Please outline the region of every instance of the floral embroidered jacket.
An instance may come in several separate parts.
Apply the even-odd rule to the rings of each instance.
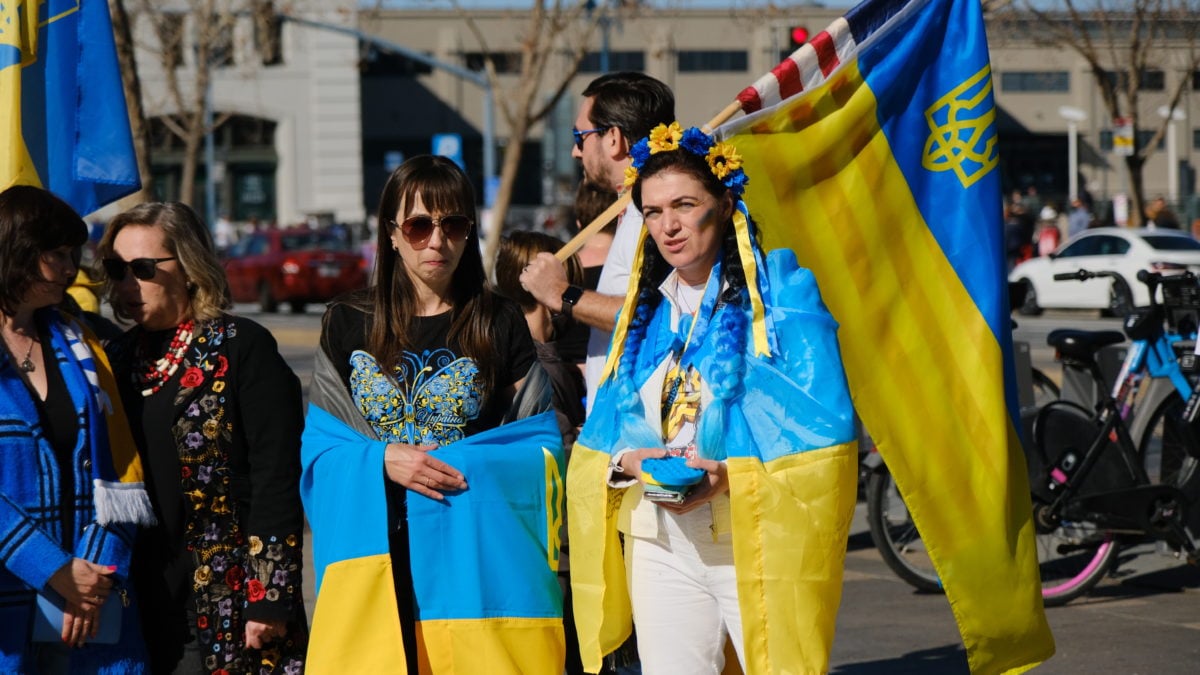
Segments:
[[[297,672],[301,667],[308,639],[301,580],[303,516],[298,490],[300,437],[303,426],[301,385],[278,352],[275,340],[262,326],[243,318],[228,316],[195,324],[195,335],[176,373],[162,390],[144,398],[133,376],[139,345],[164,347],[163,337],[134,328],[116,345],[114,362],[135,433],[142,436],[151,491],[160,526],[146,532],[135,552],[134,575],[145,601],[144,623],[154,667],[170,666],[190,633],[198,638],[208,672]],[[288,634],[260,652],[244,647],[244,621],[287,620]]]

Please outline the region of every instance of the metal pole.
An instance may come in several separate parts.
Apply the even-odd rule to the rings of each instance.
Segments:
[[[1168,163],[1168,192],[1170,204],[1172,208],[1176,208],[1179,196],[1179,183],[1176,138],[1176,123],[1173,116],[1167,127],[1166,136]]]
[[[487,208],[493,207],[497,178],[497,155],[494,141],[495,137],[494,94],[493,89],[489,86],[483,90],[484,96],[483,112],[484,120],[483,140],[484,204]]]
[[[1077,198],[1079,194],[1078,189],[1078,153],[1077,151],[1078,127],[1076,122],[1072,120],[1068,122],[1068,141],[1069,163],[1069,199],[1073,200]]]
[[[206,129],[205,141],[206,189],[205,202],[207,223],[210,230],[214,229],[217,218],[215,163],[215,157],[213,120],[214,114],[212,96],[213,87],[210,77],[205,94],[204,122]]]

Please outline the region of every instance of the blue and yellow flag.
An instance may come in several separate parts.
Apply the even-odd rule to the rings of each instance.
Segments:
[[[5,140],[0,150],[0,191],[17,184],[38,186],[55,193],[84,215],[141,188],[108,6],[103,0],[6,0],[0,3],[0,136]]]
[[[565,657],[561,593],[557,577],[565,463],[560,432],[552,411],[502,425],[437,449],[437,456],[463,473],[471,487],[440,502],[408,492],[407,515],[420,673],[456,674],[493,673],[560,675]],[[303,440],[301,494],[310,524],[318,593],[306,664],[310,673],[406,673],[406,660],[393,578],[383,460],[386,443],[377,439],[353,403],[324,351],[317,354]]]
[[[745,198],[762,229],[764,249],[790,248],[817,277],[825,300],[840,326],[838,335],[856,408],[883,454],[930,552],[959,626],[973,673],[1021,672],[1052,656],[1055,647],[1042,608],[1027,476],[1018,433],[1001,220],[1001,198],[992,78],[979,0],[869,0],[854,8],[739,97],[749,115],[717,129],[714,135],[731,141],[743,155],[750,181]]]

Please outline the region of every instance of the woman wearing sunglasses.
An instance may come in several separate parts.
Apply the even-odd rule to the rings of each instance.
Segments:
[[[552,411],[501,424],[537,356],[519,306],[489,289],[476,236],[475,193],[466,175],[450,159],[419,155],[394,170],[380,198],[378,254],[373,286],[333,303],[325,316],[304,434],[304,500],[312,528],[319,593],[313,623],[309,666],[314,670],[406,672],[445,672],[452,660],[458,672],[562,673],[564,654],[560,595],[556,578],[557,530],[538,507],[552,501],[546,488],[562,466],[561,439]],[[523,528],[504,530],[488,518],[535,519]],[[448,644],[441,622],[448,607],[459,621]],[[346,598],[374,598],[395,593],[396,605],[374,601],[367,607]],[[519,506],[506,503],[508,490],[521,490],[525,500]],[[425,529],[440,518],[459,519],[432,533]],[[357,627],[371,625],[375,630],[346,631],[347,611]],[[515,635],[520,639],[513,649],[497,648]],[[513,475],[499,473],[519,464],[527,468]],[[516,564],[509,557],[532,552]],[[487,617],[471,612],[486,606]]]
[[[0,445],[0,585],[0,673],[111,673],[144,671],[144,654],[135,610],[128,609],[131,544],[136,524],[153,522],[150,503],[142,484],[142,468],[118,399],[112,374],[98,341],[90,331],[57,308],[76,273],[74,251],[87,240],[86,225],[68,204],[41,188],[17,185],[0,193]],[[45,610],[47,600],[54,600],[61,612]]]
[[[134,554],[134,579],[143,602],[143,626],[154,672],[294,672],[301,668],[307,643],[307,626],[301,588],[303,515],[298,492],[300,435],[303,423],[300,383],[280,355],[273,337],[257,323],[225,313],[230,303],[227,283],[207,228],[191,208],[181,203],[147,203],[112,219],[97,250],[114,313],[137,324],[110,347],[121,393],[145,461],[158,525],[141,533]]]

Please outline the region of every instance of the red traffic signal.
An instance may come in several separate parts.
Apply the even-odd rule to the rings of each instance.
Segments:
[[[810,36],[809,31],[806,27],[800,26],[791,28],[790,35],[793,48],[796,48],[806,43]]]

